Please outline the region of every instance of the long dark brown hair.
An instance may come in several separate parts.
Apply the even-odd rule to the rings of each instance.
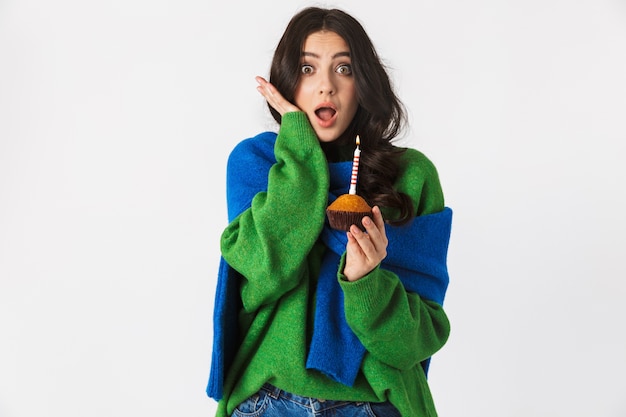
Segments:
[[[412,200],[405,194],[394,190],[393,185],[399,174],[399,159],[404,149],[392,145],[391,140],[398,135],[406,119],[403,105],[394,92],[388,75],[369,37],[360,23],[350,15],[338,9],[324,9],[316,7],[309,7],[296,14],[289,23],[275,51],[270,72],[270,81],[288,101],[293,102],[301,73],[300,69],[302,49],[309,34],[323,30],[331,31],[342,37],[349,46],[358,102],[359,106],[353,120],[341,137],[329,145],[341,146],[353,141],[357,133],[360,137],[362,153],[359,165],[359,175],[358,192],[369,204],[389,208],[399,214],[389,223],[402,224],[407,222],[415,215]],[[270,113],[280,125],[281,115],[269,105]]]

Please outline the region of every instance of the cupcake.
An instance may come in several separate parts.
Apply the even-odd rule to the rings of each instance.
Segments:
[[[363,216],[368,216],[372,217],[372,209],[361,196],[354,194],[344,194],[339,196],[336,200],[327,207],[326,212],[329,223],[332,228],[338,230],[349,231],[350,226],[353,224],[365,231],[362,221]]]

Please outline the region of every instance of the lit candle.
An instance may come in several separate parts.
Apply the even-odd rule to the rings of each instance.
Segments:
[[[356,137],[356,148],[354,152],[351,179],[350,187],[349,190],[349,194],[354,195],[356,194],[356,186],[357,182],[358,170],[360,155],[360,149],[359,147],[360,143],[360,139],[358,134]]]

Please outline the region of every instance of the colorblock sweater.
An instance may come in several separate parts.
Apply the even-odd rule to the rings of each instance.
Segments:
[[[236,319],[237,325],[224,328],[220,338],[236,340],[236,346],[222,349],[221,339],[214,347],[211,378],[207,392],[219,401],[217,416],[228,417],[238,404],[256,392],[267,382],[298,395],[334,400],[369,401],[391,401],[404,416],[437,416],[422,364],[444,345],[449,335],[449,322],[442,307],[443,295],[436,301],[407,290],[396,272],[380,266],[356,282],[348,282],[342,274],[345,254],[337,262],[337,280],[342,291],[345,319],[366,350],[353,383],[348,386],[306,366],[316,312],[316,293],[321,264],[327,248],[321,238],[325,223],[325,210],[333,184],[333,163],[329,164],[316,136],[303,112],[284,114],[279,133],[266,132],[238,144],[229,157],[227,176],[228,225],[221,236],[222,259],[220,273],[229,277],[227,281],[218,283],[238,292],[238,301],[221,307],[221,313]],[[437,173],[433,164],[419,151],[408,149],[402,156],[402,173],[394,187],[412,197],[417,217],[446,211]],[[217,364],[216,356],[223,355],[224,368]],[[394,215],[383,208],[384,217]]]

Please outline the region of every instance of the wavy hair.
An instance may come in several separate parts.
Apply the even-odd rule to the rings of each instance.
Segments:
[[[291,19],[276,48],[270,70],[270,81],[288,101],[293,102],[301,73],[300,69],[302,49],[307,38],[312,33],[324,30],[334,32],[343,38],[350,49],[358,106],[354,119],[340,138],[325,147],[327,153],[330,148],[352,143],[356,134],[360,136],[362,153],[359,165],[359,194],[370,204],[392,209],[397,215],[388,223],[397,224],[405,224],[416,214],[410,196],[394,190],[393,185],[399,174],[399,159],[405,149],[394,146],[391,142],[400,132],[406,120],[404,106],[394,92],[388,75],[369,37],[360,23],[350,15],[338,9],[324,9],[316,7],[310,7],[302,10]],[[280,124],[282,116],[268,104],[272,117]]]

